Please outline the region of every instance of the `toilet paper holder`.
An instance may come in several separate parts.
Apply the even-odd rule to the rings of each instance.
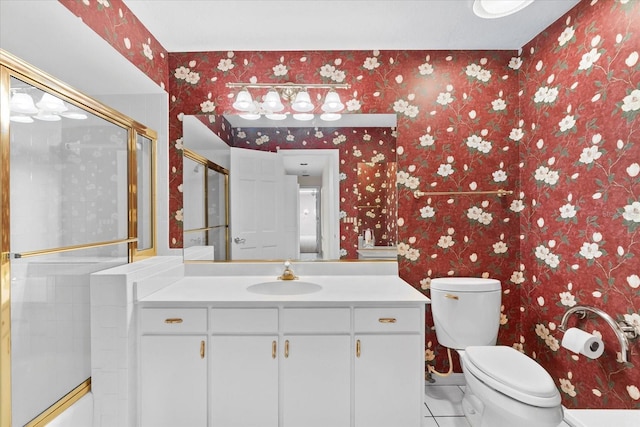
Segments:
[[[637,339],[639,335],[634,326],[623,320],[617,323],[610,315],[598,308],[589,306],[574,306],[564,313],[559,330],[565,333],[567,326],[567,322],[570,316],[574,314],[580,316],[580,319],[585,319],[589,312],[601,317],[613,330],[619,342],[621,349],[621,358],[623,363],[628,363],[631,355],[629,340],[633,340]]]

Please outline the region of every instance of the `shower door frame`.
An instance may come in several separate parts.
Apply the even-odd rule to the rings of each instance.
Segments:
[[[0,384],[0,427],[11,427],[12,417],[11,344],[11,257],[29,257],[106,246],[127,244],[127,262],[131,263],[137,260],[156,255],[157,248],[155,211],[156,203],[156,158],[157,132],[69,86],[50,75],[27,63],[0,48],[0,265],[0,376],[2,380]],[[12,77],[18,79],[46,92],[51,93],[67,102],[126,130],[128,135],[127,148],[127,238],[104,242],[95,242],[70,246],[12,254],[10,244],[10,93]],[[150,198],[151,244],[143,249],[138,250],[137,245],[138,222],[137,207],[137,152],[136,143],[139,135],[150,141],[150,188],[148,189]],[[91,390],[91,378],[89,377],[28,423],[25,427],[35,427],[44,426],[68,407]]]

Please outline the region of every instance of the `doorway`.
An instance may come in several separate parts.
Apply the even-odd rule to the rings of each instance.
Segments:
[[[281,149],[277,151],[283,157],[285,174],[297,176],[299,188],[298,193],[301,197],[300,189],[316,189],[315,197],[316,201],[317,226],[315,234],[317,238],[318,251],[309,253],[318,254],[323,259],[340,259],[339,223],[339,153],[337,149]],[[306,259],[307,254],[300,249],[300,255]],[[298,216],[302,219],[303,212],[300,212]],[[311,238],[305,238],[306,242]]]
[[[322,245],[321,238],[322,234],[321,215],[321,199],[320,195],[321,189],[318,185],[311,187],[301,187],[299,191],[299,215],[300,231],[299,235],[300,245],[300,259],[305,260],[322,259]]]

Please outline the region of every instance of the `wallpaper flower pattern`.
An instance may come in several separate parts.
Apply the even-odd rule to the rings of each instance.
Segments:
[[[154,81],[163,89],[168,89],[168,63],[167,52],[129,9],[122,0],[58,0],[69,10],[82,19],[84,23],[97,33],[115,49]]]
[[[400,276],[427,294],[431,277],[458,275],[493,277],[500,279],[505,286],[501,341],[510,345],[519,338],[519,287],[508,279],[520,273],[518,261],[519,233],[518,214],[509,209],[512,200],[489,195],[414,197],[414,190],[456,191],[514,189],[518,186],[518,143],[523,134],[518,95],[521,61],[511,52],[346,51],[342,52],[213,52],[173,53],[169,54],[170,90],[170,146],[170,214],[173,218],[170,231],[175,246],[181,246],[180,214],[182,206],[179,190],[181,179],[181,117],[185,114],[214,114],[233,113],[232,103],[236,91],[225,87],[226,82],[330,82],[349,83],[351,88],[341,93],[347,113],[393,113],[397,115],[396,144],[398,216],[397,227]],[[326,133],[323,129],[322,145],[341,146],[341,161],[352,165],[352,171],[361,160],[373,161],[378,154],[367,147],[381,147],[374,136],[370,142],[360,135],[356,144],[346,143],[352,132]],[[287,138],[301,139],[286,131],[277,136],[242,129],[242,138],[257,146],[286,144]],[[427,362],[443,366],[447,361],[431,330],[427,337]],[[355,250],[355,233],[347,233],[348,223],[341,222],[342,237],[353,236],[353,242],[343,241],[342,250]],[[341,186],[341,199],[358,184],[356,176],[346,179]],[[348,217],[357,216],[355,199],[350,210],[343,214]],[[316,135],[303,135],[310,146]]]
[[[560,388],[564,405],[576,407],[640,408],[640,372],[637,367],[639,354],[637,341],[632,346],[631,364],[618,363],[620,346],[610,328],[601,320],[584,322],[575,317],[568,323],[601,336],[605,342],[605,355],[595,361],[578,356],[559,346],[563,335],[557,328],[566,309],[578,305],[596,306],[620,321],[627,320],[640,332],[640,102],[640,64],[637,57],[640,46],[640,2],[632,0],[616,1],[585,1],[523,48],[522,108],[525,136],[520,140],[521,190],[519,200],[510,208],[520,215],[523,325],[522,341],[526,350],[550,372]]]
[[[181,247],[181,115],[230,113],[234,93],[225,87],[225,82],[325,82],[348,83],[352,86],[344,97],[347,113],[397,113],[398,244],[400,277],[427,293],[431,277],[454,275],[494,277],[503,283],[503,303],[499,343],[511,345],[535,358],[552,374],[567,407],[596,408],[640,408],[640,371],[633,366],[640,354],[638,340],[632,344],[632,363],[624,365],[615,361],[617,343],[599,320],[580,326],[603,336],[607,349],[604,356],[594,361],[574,355],[559,346],[563,335],[557,330],[563,311],[576,304],[598,305],[618,319],[627,319],[640,331],[639,297],[640,152],[638,146],[640,99],[640,34],[640,0],[585,0],[525,46],[522,52],[440,51],[204,52],[168,54],[168,89],[170,96],[170,146],[169,150],[170,246]],[[413,190],[456,191],[495,189],[515,189],[511,197],[471,195],[413,197]],[[432,331],[427,331],[425,361],[440,368],[445,367],[443,352]],[[117,37],[106,38],[119,50],[117,40],[142,30],[141,24],[119,29]],[[77,12],[88,24],[100,14],[92,7]],[[140,67],[147,61],[139,56],[128,57]],[[165,70],[147,70],[151,78]]]

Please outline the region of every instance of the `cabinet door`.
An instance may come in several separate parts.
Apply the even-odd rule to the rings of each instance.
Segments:
[[[214,336],[211,340],[212,376],[211,389],[212,426],[217,427],[278,427],[278,367],[277,336]]]
[[[206,336],[142,336],[141,341],[141,427],[207,427],[207,363],[205,351]]]
[[[351,358],[351,336],[313,336],[289,335],[284,337],[282,359],[283,427],[349,427],[351,418],[350,408]]]
[[[421,423],[423,405],[424,379],[423,343],[421,343],[420,335],[356,335],[355,382],[355,427],[387,427],[392,426],[419,427]]]

